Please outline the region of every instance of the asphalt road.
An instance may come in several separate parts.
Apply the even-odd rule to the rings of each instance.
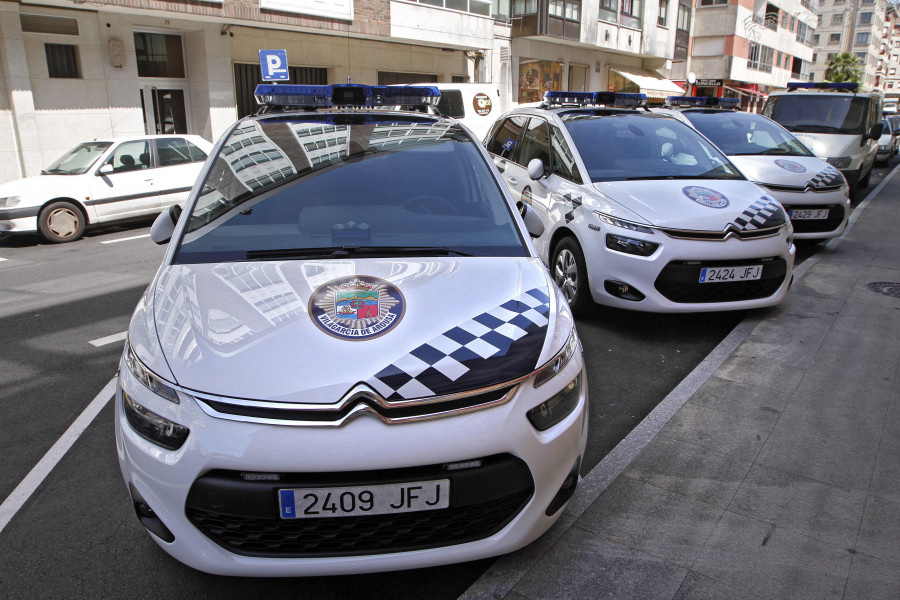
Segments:
[[[78,597],[83,598],[208,598],[249,596],[275,598],[457,598],[493,561],[487,560],[430,569],[353,577],[262,580],[212,577],[185,567],[158,549],[135,519],[118,467],[114,446],[112,404],[107,404],[0,534],[0,598]],[[146,223],[136,227],[99,230],[74,243],[59,246],[43,244],[35,238],[0,238],[0,449],[0,502],[5,500],[114,375],[122,346],[121,339],[104,343],[104,338],[126,331],[131,312],[159,264],[164,249],[151,243]],[[747,313],[741,312],[680,315],[654,315],[599,307],[594,315],[577,323],[589,366],[591,413],[589,445],[583,471],[589,471],[694,368]],[[817,245],[801,244],[799,250],[801,260],[816,252]],[[880,167],[875,173],[869,192],[888,171]]]

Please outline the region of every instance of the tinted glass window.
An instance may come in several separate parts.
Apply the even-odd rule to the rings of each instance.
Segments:
[[[698,130],[711,140],[724,152],[729,156],[744,155],[786,155],[809,156],[813,155],[804,145],[780,125],[764,117],[748,113],[685,111],[684,114]]]
[[[816,133],[861,134],[867,131],[867,122],[869,118],[869,98],[834,94],[796,95],[773,96],[766,107],[766,115],[779,123],[790,131]]]
[[[514,116],[505,120],[499,128],[494,136],[489,139],[487,146],[488,151],[503,158],[510,159],[514,159],[519,141],[524,130],[527,117],[521,116]]]
[[[465,116],[465,111],[462,94],[459,90],[441,90],[441,95],[437,109],[442,115],[454,118],[461,118]]]
[[[522,141],[522,145],[517,162],[527,166],[530,161],[536,158],[541,160],[546,168],[550,168],[550,150],[549,127],[547,122],[543,119],[532,117],[529,122]]]
[[[189,225],[176,254],[176,263],[292,257],[339,258],[354,254],[376,257],[423,249],[491,256],[528,256],[503,191],[474,140],[458,125],[414,116],[399,123],[397,115],[373,116],[284,116],[244,122],[233,130],[214,162],[190,215]]]
[[[575,163],[575,159],[573,154],[561,131],[556,127],[551,127],[551,134],[553,154],[552,155],[552,172],[566,179],[578,184],[582,184],[582,180]]]
[[[708,178],[717,179],[744,179],[740,173],[719,150],[688,126],[674,119],[643,114],[626,114],[598,116],[587,113],[573,113],[563,116],[564,122],[587,169],[589,178],[594,182],[623,180]]]

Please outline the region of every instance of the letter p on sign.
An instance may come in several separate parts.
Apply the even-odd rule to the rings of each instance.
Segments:
[[[263,81],[287,81],[289,78],[289,74],[286,55],[286,50],[259,50],[259,54],[261,73]]]

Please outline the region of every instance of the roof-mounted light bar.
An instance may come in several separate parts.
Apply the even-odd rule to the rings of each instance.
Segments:
[[[787,82],[787,88],[789,92],[798,89],[822,89],[840,91],[844,91],[857,92],[859,88],[859,84],[854,82]]]
[[[437,106],[441,92],[435,86],[372,86],[356,84],[318,85],[285,85],[259,84],[254,92],[258,104],[272,106],[299,106],[313,108],[348,107],[420,106]]]
[[[646,95],[638,93],[600,92],[582,92],[550,91],[545,93],[545,101],[550,105],[575,105],[579,106],[598,105],[621,107],[635,107],[640,106],[646,102]]]
[[[740,98],[726,97],[700,96],[699,97],[689,96],[668,96],[666,100],[667,104],[673,107],[709,107],[733,109],[738,107],[740,102]]]

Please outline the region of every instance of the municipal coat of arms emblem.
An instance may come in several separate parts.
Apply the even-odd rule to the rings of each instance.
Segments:
[[[697,203],[710,208],[724,208],[728,206],[729,202],[726,196],[711,189],[699,186],[687,186],[683,188],[683,193],[690,199]]]
[[[320,286],[312,295],[309,302],[309,312],[314,323],[326,333],[340,339],[353,340],[363,340],[375,338],[386,333],[400,322],[405,310],[405,301],[400,291],[387,281],[378,278],[366,276],[350,276],[337,279]]]
[[[806,168],[800,164],[793,161],[788,160],[784,159],[778,159],[773,162],[781,168],[789,171],[795,173],[802,173],[806,172]]]

